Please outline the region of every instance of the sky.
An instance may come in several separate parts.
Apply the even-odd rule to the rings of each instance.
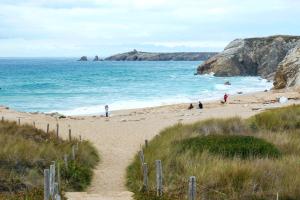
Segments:
[[[221,51],[231,41],[237,38],[257,37],[281,34],[300,35],[299,17],[300,9],[300,0],[174,0],[26,0],[0,0],[0,57],[76,57],[85,55],[91,57],[97,55],[103,57],[122,52],[130,51],[134,49],[153,52],[202,51]]]

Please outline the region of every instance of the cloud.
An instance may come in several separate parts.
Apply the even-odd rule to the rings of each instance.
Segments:
[[[185,0],[183,4],[182,0],[52,0],[0,0],[0,52],[2,56],[9,56],[15,53],[22,54],[21,48],[26,50],[26,55],[72,55],[77,56],[86,53],[100,52],[107,55],[128,49],[139,48],[150,51],[159,50],[169,51],[222,50],[227,43],[236,38],[277,34],[292,34],[296,35],[300,33],[300,28],[297,21],[300,5],[299,1],[287,0],[247,0],[243,1],[233,0]]]

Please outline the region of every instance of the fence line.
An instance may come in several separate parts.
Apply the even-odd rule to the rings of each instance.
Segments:
[[[61,200],[60,189],[60,172],[59,165],[57,165],[57,179],[56,176],[56,164],[54,160],[50,166],[50,169],[44,169],[44,200]]]
[[[55,129],[56,137],[59,138],[59,133],[60,129],[59,127],[59,123],[57,123],[56,126],[56,131]],[[50,132],[50,125],[51,124],[47,123],[45,131],[42,127],[41,129],[43,129],[48,135]],[[12,122],[16,122],[17,124],[17,125],[21,125],[21,118],[23,117],[17,117],[17,120],[15,121],[16,120],[11,120],[12,121]],[[71,129],[67,130],[69,131],[69,141],[72,141],[72,131]],[[34,121],[32,121],[32,127],[37,128],[37,123]],[[78,135],[78,138],[77,138],[79,141],[80,142],[84,141],[82,140],[82,136],[80,135]],[[5,121],[5,117],[3,115],[1,118],[1,122],[4,122]],[[23,123],[28,125],[30,124],[27,123]],[[10,121],[10,120],[6,120],[9,121]],[[78,150],[78,147],[77,148]]]

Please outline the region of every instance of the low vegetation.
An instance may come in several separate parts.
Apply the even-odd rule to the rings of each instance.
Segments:
[[[99,161],[99,157],[97,152],[93,146],[87,141],[78,141],[76,138],[71,141],[66,141],[61,139],[57,139],[54,133],[50,133],[48,134],[43,131],[28,125],[19,126],[15,123],[5,121],[0,123],[0,199],[18,199],[35,200],[43,199],[43,170],[49,167],[52,161],[55,161],[60,166],[61,172],[61,189],[71,191],[82,191],[88,186],[91,181],[92,175],[92,170]],[[72,146],[77,146],[75,160],[71,159]],[[64,162],[64,155],[68,154],[68,165],[66,166]]]
[[[177,144],[175,149],[180,153],[188,152],[189,151],[195,156],[202,153],[206,151],[211,154],[220,155],[227,158],[232,158],[237,157],[242,159],[253,158],[268,158],[274,157],[276,158],[280,156],[279,150],[272,144],[265,141],[264,139],[256,138],[252,136],[248,136],[234,135],[235,136],[227,135],[211,135],[207,136],[201,136],[182,140]]]
[[[277,192],[281,200],[295,200],[300,199],[300,173],[296,173],[300,170],[300,106],[291,106],[289,107],[269,110],[245,120],[239,118],[221,119],[211,119],[188,125],[178,124],[163,131],[150,142],[147,148],[143,147],[145,161],[148,165],[148,172],[149,182],[148,191],[142,190],[143,178],[141,171],[141,163],[138,155],[128,168],[127,175],[127,184],[137,200],[148,199],[180,200],[187,199],[188,183],[189,176],[196,176],[197,182],[197,199],[222,199],[239,200],[243,199],[250,200],[263,200],[276,199]],[[162,160],[164,193],[162,197],[156,197],[156,187],[155,160]]]

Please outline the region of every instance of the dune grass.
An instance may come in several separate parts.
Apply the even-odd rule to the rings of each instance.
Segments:
[[[187,125],[178,124],[164,130],[150,142],[147,148],[143,148],[145,159],[149,169],[149,188],[147,192],[141,190],[142,182],[141,164],[138,154],[127,170],[127,185],[135,195],[135,200],[150,199],[178,200],[187,199],[188,183],[189,176],[196,176],[197,182],[197,199],[203,199],[258,200],[276,199],[277,191],[281,200],[293,200],[300,199],[300,146],[300,106],[291,106],[289,107],[269,110],[245,120],[239,118],[221,119],[211,119]],[[155,160],[162,160],[164,179],[163,177],[164,193],[163,197],[156,197],[155,171]],[[262,146],[263,151],[253,142],[241,142],[240,138],[250,138]],[[228,145],[233,139],[235,144],[237,137],[239,145]],[[248,151],[249,156],[244,156],[243,151]],[[230,151],[229,156],[223,156],[226,151]],[[182,151],[182,144],[186,147]],[[217,148],[223,145],[224,148]],[[215,153],[216,148],[218,153]]]
[[[43,191],[43,170],[49,167],[52,161],[56,161],[56,163],[60,165],[61,173],[61,187],[63,191],[82,191],[90,184],[92,176],[92,170],[99,161],[99,155],[93,146],[87,141],[83,141],[81,142],[75,139],[71,141],[66,141],[61,139],[57,139],[54,133],[47,134],[43,131],[28,125],[19,126],[13,122],[4,121],[0,123],[0,199],[26,199],[31,200],[38,199],[42,199]],[[78,149],[76,152],[76,159],[71,161],[72,146],[78,144]],[[66,153],[69,157],[70,161],[66,170],[63,160]]]
[[[300,129],[300,109],[296,106],[292,106],[282,109],[275,109],[269,110],[253,117],[249,119],[251,126],[251,128],[259,130],[265,129],[263,130],[278,131],[282,131]]]

